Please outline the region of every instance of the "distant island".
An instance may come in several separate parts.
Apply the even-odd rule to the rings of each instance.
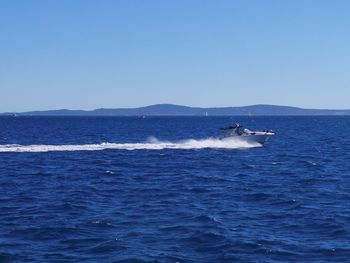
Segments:
[[[236,107],[211,107],[209,108],[193,107],[169,104],[158,104],[149,106],[134,108],[118,108],[112,109],[102,108],[88,111],[82,110],[70,110],[66,109],[41,111],[33,111],[18,113],[8,112],[0,114],[2,116],[299,116],[305,116],[309,115],[313,116],[320,115],[350,115],[350,110],[348,109],[343,110],[321,109],[307,109],[287,106],[269,105],[255,105]]]

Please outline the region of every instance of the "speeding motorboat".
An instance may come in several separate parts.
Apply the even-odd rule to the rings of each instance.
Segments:
[[[268,140],[269,140],[271,136],[275,135],[275,134],[272,130],[256,131],[252,131],[246,128],[243,128],[240,124],[236,124],[220,129],[225,131],[225,135],[223,139],[227,139],[232,138],[236,139],[250,143],[258,143],[262,145]]]

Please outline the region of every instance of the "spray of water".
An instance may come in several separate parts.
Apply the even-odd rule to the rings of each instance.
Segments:
[[[220,149],[236,149],[245,148],[260,147],[261,145],[257,143],[250,143],[234,138],[225,139],[209,138],[197,140],[195,139],[191,139],[175,142],[161,141],[153,137],[142,143],[109,143],[93,144],[71,145],[16,145],[14,144],[0,145],[0,152],[40,152],[63,151],[98,151],[107,149],[124,150],[151,150],[174,149],[183,149],[187,150],[196,149],[215,148]]]

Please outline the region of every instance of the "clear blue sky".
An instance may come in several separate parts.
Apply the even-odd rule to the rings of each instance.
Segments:
[[[312,108],[350,108],[350,0],[288,0],[282,1],[254,0],[178,0],[174,1],[160,0],[94,0],[65,0],[49,1],[1,0],[0,8],[0,112],[69,108],[74,109],[92,109],[102,107],[130,107],[161,103],[172,103],[193,106],[237,106],[255,104],[273,104],[297,106]]]

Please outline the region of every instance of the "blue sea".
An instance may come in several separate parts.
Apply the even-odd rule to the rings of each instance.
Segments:
[[[247,262],[350,262],[350,117],[145,117],[19,117],[0,117],[0,262]],[[273,129],[276,135],[263,146],[238,142],[227,144],[218,139],[221,135],[220,128],[237,122],[253,130]]]

